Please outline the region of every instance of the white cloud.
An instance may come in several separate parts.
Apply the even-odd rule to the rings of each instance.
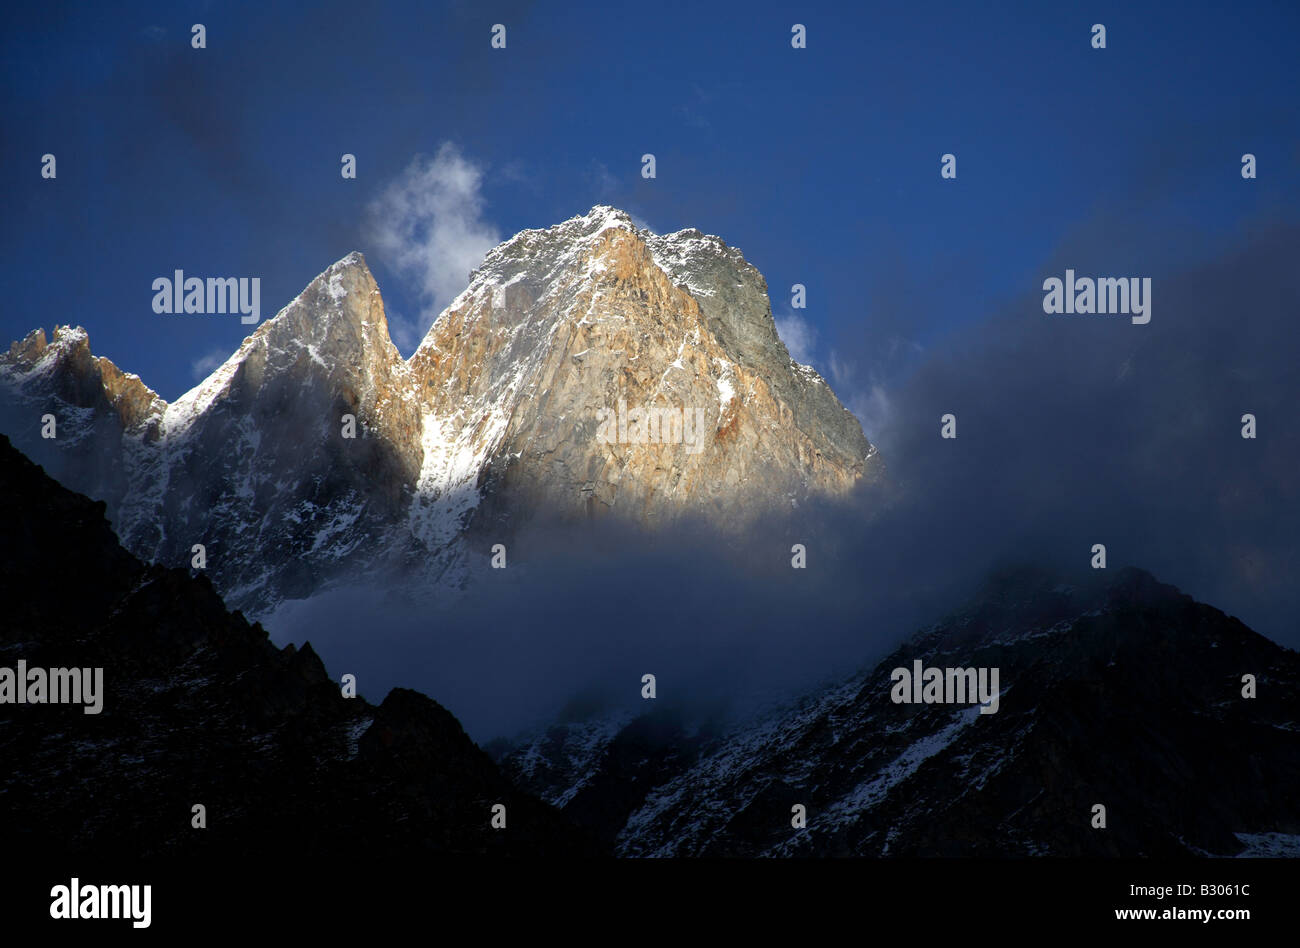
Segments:
[[[488,251],[502,240],[497,229],[483,218],[484,201],[480,193],[485,169],[464,157],[453,142],[444,143],[432,159],[418,155],[398,178],[387,187],[371,205],[372,237],[380,254],[398,272],[415,283],[424,309],[414,320],[392,319],[395,341],[404,351],[412,348],[427,331],[439,313],[467,286],[469,272],[479,265]]]
[[[894,404],[883,387],[873,383],[868,390],[851,392],[845,406],[857,417],[869,439],[878,444],[881,438],[889,436],[894,414]]]
[[[192,362],[191,367],[191,375],[196,382],[204,380],[217,368],[225,362],[230,355],[230,350],[214,349]]]
[[[856,366],[841,359],[833,350],[829,356],[830,380],[834,390],[843,403],[859,420],[867,437],[878,445],[882,433],[887,433],[893,418],[894,406],[886,390],[874,377],[864,385],[858,385]]]
[[[824,361],[829,373],[822,369],[838,398],[858,419],[869,439],[875,440],[892,420],[893,404],[884,387],[873,378],[864,385],[859,383],[857,368],[854,364],[843,360],[833,348],[825,360],[816,359],[817,330],[810,322],[795,314],[774,316],[779,335],[795,361],[805,365]]]
[[[604,198],[617,193],[620,189],[620,182],[603,162],[593,158],[589,165],[586,174],[586,181],[598,197]]]
[[[778,332],[794,360],[802,364],[817,367],[841,402],[858,418],[868,438],[875,442],[882,432],[886,432],[893,419],[894,405],[886,389],[875,371],[867,371],[868,379],[863,380],[855,363],[846,360],[834,349],[830,349],[824,359],[817,356],[817,329],[800,315],[788,313],[774,316]],[[895,349],[899,341],[895,339]]]
[[[774,316],[778,333],[793,359],[800,364],[811,365],[813,361],[817,334],[815,328],[802,317],[792,314]]]

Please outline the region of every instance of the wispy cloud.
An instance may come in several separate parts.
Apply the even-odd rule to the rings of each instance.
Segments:
[[[398,178],[387,187],[371,205],[372,238],[379,253],[398,272],[415,283],[423,307],[414,319],[394,318],[391,322],[396,343],[404,350],[412,348],[427,331],[441,310],[465,288],[470,271],[481,263],[486,253],[502,240],[498,230],[484,218],[484,202],[481,191],[485,169],[463,155],[456,143],[445,142],[432,159],[418,155]]]
[[[824,359],[818,356],[818,334],[815,326],[796,313],[773,314],[778,332],[794,360],[801,364],[817,367],[830,382],[835,393],[846,407],[857,417],[868,437],[874,439],[880,431],[884,430],[891,419],[893,406],[887,390],[872,373],[867,373],[870,377],[864,381],[855,363],[845,359],[834,349],[830,349]]]
[[[806,320],[795,314],[773,315],[779,336],[786,346],[792,358],[800,364],[812,365],[814,357],[817,333],[815,328]]]
[[[893,403],[885,387],[874,376],[863,381],[855,364],[844,360],[833,349],[829,356],[829,366],[830,380],[834,390],[848,409],[857,417],[869,439],[878,440],[882,431],[887,431],[893,419],[894,409]]]
[[[621,188],[621,183],[610,171],[605,163],[597,159],[592,159],[589,163],[584,175],[586,183],[597,197],[604,200],[619,192]]]
[[[217,368],[224,363],[231,354],[229,350],[219,349],[213,349],[191,363],[190,369],[192,378],[197,382],[201,381],[206,378]]]

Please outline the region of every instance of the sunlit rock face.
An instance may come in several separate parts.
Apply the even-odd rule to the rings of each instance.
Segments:
[[[392,344],[379,289],[361,253],[352,253],[322,273],[290,304],[254,331],[222,366],[171,404],[103,358],[92,357],[85,330],[59,327],[52,343],[38,329],[0,358],[3,431],[67,485],[106,502],[115,528],[129,549],[148,560],[183,566],[203,544],[208,574],[229,603],[256,616],[331,585],[411,570],[430,589],[462,586],[482,553],[470,538],[501,538],[532,517],[618,517],[650,529],[688,515],[732,533],[761,514],[848,491],[860,480],[880,477],[880,461],[857,423],[814,369],[794,363],[778,335],[762,275],[720,239],[689,230],[661,237],[636,227],[624,212],[602,206],[549,229],[524,231],[492,250],[407,361]],[[41,419],[49,413],[57,419],[57,438],[41,438]]]

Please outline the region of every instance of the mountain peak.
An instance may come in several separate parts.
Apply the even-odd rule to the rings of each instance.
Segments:
[[[246,337],[234,354],[199,384],[176,400],[168,411],[168,430],[179,433],[216,401],[230,397],[234,386],[259,388],[268,380],[287,375],[301,379],[314,374],[337,381],[357,375],[372,376],[374,362],[390,364],[401,360],[390,339],[383,302],[376,282],[362,254],[354,250],[317,275],[290,303]]]
[[[233,398],[238,403],[251,402],[262,389],[277,390],[284,385],[315,386],[356,393],[387,377],[402,360],[391,340],[380,290],[362,254],[354,250],[321,272],[290,303],[248,335],[230,358],[168,408],[167,423],[169,432],[179,434],[216,402]]]
[[[382,330],[384,341],[388,339],[387,322],[377,284],[362,254],[354,250],[315,276],[299,295],[271,319],[263,323],[255,332],[276,333],[282,325],[288,332],[313,339],[323,339],[327,328],[337,321],[342,320],[358,331],[370,328]]]
[[[344,268],[355,267],[368,268],[364,255],[361,251],[353,251],[350,252],[330,266],[329,271]]]
[[[56,325],[53,330],[53,336],[47,345],[43,329],[34,330],[20,342],[12,345],[10,351],[11,357],[16,364],[24,364],[27,369],[37,369],[37,362],[45,362],[50,367],[64,363],[77,363],[83,371],[91,359],[87,332],[82,326]]]
[[[162,410],[165,403],[135,375],[123,372],[106,357],[92,355],[87,330],[79,326],[55,325],[52,340],[47,344],[44,329],[37,328],[21,340],[12,344],[7,355],[0,356],[0,378],[37,401],[54,399],[74,410],[63,414],[60,423],[76,420],[89,425],[100,415],[113,412],[126,429],[131,430]],[[84,426],[81,431],[73,430],[73,441],[85,433]]]
[[[606,226],[629,225],[635,228],[635,224],[631,214],[626,211],[611,205],[596,204],[584,215],[575,216],[574,220],[581,219]]]
[[[58,325],[54,329],[52,346],[61,346],[71,349],[88,346],[88,333],[82,326]]]
[[[46,350],[47,342],[43,328],[38,327],[30,332],[23,339],[12,343],[9,352],[9,361],[5,364],[20,362],[31,364]]]
[[[812,496],[842,494],[879,469],[875,453],[857,422],[815,372],[795,367],[778,336],[764,278],[735,248],[693,229],[659,237],[616,207],[600,204],[558,225],[520,232],[488,253],[463,292],[443,311],[408,361],[391,342],[380,290],[361,252],[350,252],[318,274],[291,302],[244,339],[236,352],[202,382],[167,406],[134,378],[95,364],[82,330],[58,329],[50,346],[35,332],[0,358],[0,377],[64,352],[87,371],[52,371],[60,386],[26,387],[9,430],[34,451],[64,452],[64,440],[42,446],[30,425],[49,409],[91,431],[68,406],[96,405],[97,422],[70,470],[70,486],[105,498],[124,542],[142,557],[172,563],[187,561],[192,543],[207,543],[214,583],[234,605],[258,616],[287,598],[303,598],[335,580],[414,565],[429,588],[463,582],[477,535],[506,535],[535,512],[562,518],[612,515],[649,528],[685,516],[703,517],[730,533],[775,507],[789,510]],[[109,489],[79,477],[96,469],[116,472]],[[650,411],[653,421],[630,421],[629,413]]]

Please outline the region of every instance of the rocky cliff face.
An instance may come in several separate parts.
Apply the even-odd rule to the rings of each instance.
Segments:
[[[1300,855],[1300,685],[1300,656],[1261,637],[1239,622],[1136,569],[1084,585],[1069,585],[1035,570],[1017,570],[996,576],[970,606],[909,641],[875,668],[721,734],[691,731],[660,711],[629,724],[619,720],[558,725],[498,753],[507,773],[629,856],[1077,856]],[[998,712],[982,715],[976,705],[893,704],[891,671],[920,659],[925,667],[999,667],[1001,694]],[[791,827],[793,805],[806,806],[807,828]],[[1242,697],[1244,674],[1256,676],[1257,697]],[[1095,804],[1106,806],[1107,827],[1093,827]]]
[[[132,482],[127,460],[140,444],[156,445],[166,404],[136,376],[123,373],[106,358],[92,356],[85,329],[58,326],[48,344],[44,331],[36,328],[24,339],[12,344],[7,355],[0,358],[0,422],[16,443],[48,465],[53,475],[117,509],[124,502]],[[51,415],[54,422],[54,440],[41,437]]]
[[[690,231],[661,238],[636,229],[621,211],[601,208],[546,231],[526,231],[491,252],[467,289],[440,318],[411,360],[412,373],[456,431],[482,418],[466,453],[484,458],[492,510],[527,508],[590,514],[623,514],[644,524],[690,512],[735,525],[776,503],[788,506],[815,493],[843,493],[865,474],[875,455],[856,421],[814,371],[793,363],[777,334],[762,276],[721,240]],[[614,430],[600,436],[602,413]]]
[[[170,404],[105,359],[92,357],[84,330],[59,327],[51,344],[36,330],[0,360],[0,427],[63,482],[103,501],[126,547],[147,560],[176,565],[189,562],[193,544],[205,544],[212,581],[231,604],[257,615],[337,581],[400,568],[415,569],[428,586],[463,584],[474,558],[533,514],[620,517],[650,527],[692,515],[731,531],[767,510],[847,491],[861,479],[880,476],[879,459],[857,423],[814,370],[794,363],[777,335],[762,275],[719,239],[690,230],[661,237],[636,228],[622,211],[600,206],[559,226],[523,232],[492,251],[408,361],[392,345],[378,288],[361,254],[351,254],[322,273],[288,306],[256,330],[208,379]],[[56,416],[58,438],[42,439],[40,418]],[[355,418],[355,438],[345,437],[345,415]]]

